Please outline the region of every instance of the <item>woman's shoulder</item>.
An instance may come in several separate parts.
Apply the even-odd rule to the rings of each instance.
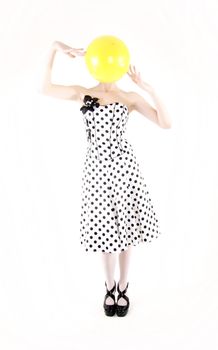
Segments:
[[[100,104],[104,105],[108,103],[119,102],[123,103],[124,104],[128,107],[130,113],[133,109],[134,105],[135,95],[134,91],[127,91],[120,89],[110,94],[98,90],[94,87],[95,88],[90,87],[92,88],[83,87],[82,89],[81,87],[80,95],[79,99],[82,104],[85,95],[90,95],[90,96],[99,98],[100,102]]]

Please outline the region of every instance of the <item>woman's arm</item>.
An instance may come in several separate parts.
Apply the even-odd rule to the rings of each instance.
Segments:
[[[134,109],[152,121],[162,128],[171,128],[172,124],[171,120],[164,104],[160,98],[151,86],[143,81],[140,74],[136,72],[135,66],[130,65],[128,74],[131,78],[140,88],[149,93],[150,97],[151,96],[155,106],[155,108],[152,107],[142,96],[135,92],[131,92],[132,105]]]
[[[57,49],[55,45],[55,43],[54,42],[50,48],[49,48],[45,63],[45,71],[43,79],[42,86],[40,90],[42,93],[47,91],[46,90],[52,85],[51,81],[52,75],[52,69]]]
[[[154,90],[155,89],[149,89],[149,94],[154,102],[155,108],[148,103],[142,96],[135,92],[131,92],[133,110],[135,110],[149,119],[153,122],[155,123],[162,128],[171,128],[172,124],[172,123],[165,106],[158,95],[157,94]],[[146,92],[148,92],[148,89],[145,89]]]
[[[54,84],[52,82],[52,69],[56,52],[59,50],[69,55],[74,58],[78,55],[84,55],[84,53],[80,53],[80,49],[74,49],[62,43],[55,41],[52,45],[48,52],[46,59],[45,66],[45,71],[41,88],[37,91],[45,95],[52,96],[57,98],[77,100],[81,92],[83,92],[85,88],[79,85],[70,85],[70,86]]]

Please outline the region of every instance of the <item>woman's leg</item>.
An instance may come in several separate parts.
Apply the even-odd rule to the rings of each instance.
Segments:
[[[119,258],[120,276],[119,285],[120,291],[122,291],[126,288],[128,280],[128,274],[129,268],[130,258],[132,251],[132,246],[128,246],[130,247],[126,250],[119,253]],[[118,305],[126,305],[127,303],[125,299],[121,297],[118,301]],[[125,295],[128,296],[128,289]]]
[[[116,263],[117,256],[116,253],[104,253],[103,251],[102,255],[103,261],[103,265],[105,273],[106,278],[105,279],[107,285],[107,289],[110,290],[113,288],[114,284],[114,278]],[[115,304],[114,303],[114,301],[109,295],[106,300],[106,304],[111,305]],[[113,294],[115,295],[116,289]]]

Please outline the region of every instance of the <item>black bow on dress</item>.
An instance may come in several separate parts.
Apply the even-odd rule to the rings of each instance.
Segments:
[[[91,97],[90,95],[85,95],[84,100],[83,98],[83,103],[84,101],[85,105],[83,105],[80,109],[84,115],[87,111],[87,110],[92,111],[94,111],[94,107],[99,107],[100,104],[97,102],[99,99],[95,97]]]

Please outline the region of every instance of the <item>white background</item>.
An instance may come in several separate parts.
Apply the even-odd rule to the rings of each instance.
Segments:
[[[113,1],[45,1],[22,0],[2,2],[0,12],[0,77],[1,104],[0,131],[0,322],[0,349],[30,350],[104,349],[205,349],[214,350],[218,348],[217,326],[218,322],[218,271],[217,207],[218,203],[217,128],[218,109],[217,102],[218,81],[217,14],[218,6],[215,0],[191,0]],[[123,318],[105,316],[103,311],[104,287],[105,278],[100,253],[86,253],[79,243],[80,193],[82,166],[86,149],[86,135],[79,104],[74,102],[41,95],[38,91],[45,66],[47,50],[55,39],[77,48],[86,48],[95,37],[106,34],[118,36],[130,49],[131,61],[141,73],[143,80],[153,86],[166,106],[173,123],[171,129],[162,129],[137,112],[131,112],[126,136],[134,146],[161,225],[163,236],[149,245],[142,244],[134,248],[129,271],[129,289],[130,307],[129,314]],[[53,82],[59,84],[77,84],[90,87],[98,83],[88,74],[83,57],[72,59],[57,52],[53,68]],[[127,91],[135,91],[152,103],[152,99],[125,75],[116,85]],[[117,265],[116,278],[120,274]]]

